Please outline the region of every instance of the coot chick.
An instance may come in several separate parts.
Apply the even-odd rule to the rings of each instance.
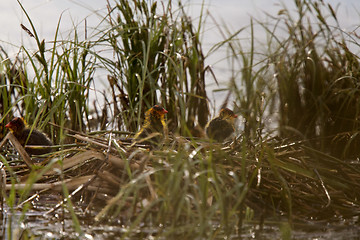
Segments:
[[[25,122],[23,118],[17,117],[16,117],[8,123],[5,127],[9,129],[14,135],[20,143],[21,145],[25,147],[25,145],[37,145],[40,147],[32,148],[25,148],[26,152],[31,155],[37,155],[46,154],[52,152],[52,148],[43,148],[39,146],[52,146],[53,144],[49,138],[43,133],[40,131],[35,129],[31,129],[27,127]]]
[[[235,130],[234,123],[237,116],[233,111],[227,108],[222,108],[218,116],[210,121],[205,128],[208,138],[212,139],[218,142],[222,142],[226,139],[231,136],[231,135]]]

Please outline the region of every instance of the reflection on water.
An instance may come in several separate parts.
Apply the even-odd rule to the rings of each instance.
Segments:
[[[33,209],[29,210],[24,216],[20,210],[11,211],[6,207],[1,213],[2,222],[0,236],[1,239],[22,239],[26,237],[35,237],[35,239],[96,239],[101,240],[114,239],[118,239],[126,234],[126,239],[153,239],[159,235],[166,236],[167,229],[163,226],[149,226],[145,224],[139,224],[140,227],[130,233],[128,232],[129,226],[123,223],[119,220],[113,220],[102,223],[95,223],[93,220],[96,212],[84,213],[80,208],[76,208],[76,213],[80,221],[83,233],[81,236],[75,232],[72,220],[69,213],[63,209],[59,209],[55,214],[47,216],[43,214],[56,204],[54,201],[58,196],[49,195],[47,199],[46,196],[35,204],[33,203]],[[265,240],[280,239],[289,239],[286,237],[291,237],[291,239],[327,239],[331,240],[352,239],[359,239],[360,235],[360,228],[356,223],[358,219],[354,219],[352,222],[346,221],[338,223],[316,222],[299,224],[295,224],[292,231],[286,219],[281,220],[267,221],[261,226],[255,220],[252,224],[248,223],[244,224],[240,232],[237,229],[238,234],[227,236],[223,233],[219,232],[215,239],[261,239]],[[181,231],[177,234],[181,240]],[[214,230],[218,224],[214,223]],[[167,239],[165,236],[158,239]],[[23,217],[24,221],[20,221]]]

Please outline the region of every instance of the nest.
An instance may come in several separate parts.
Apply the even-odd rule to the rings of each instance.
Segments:
[[[338,220],[359,216],[359,207],[358,196],[360,188],[360,175],[357,161],[346,162],[310,147],[304,141],[292,142],[277,138],[251,142],[240,137],[226,144],[215,144],[204,141],[174,137],[168,140],[162,145],[152,149],[149,145],[133,144],[126,140],[117,140],[113,138],[73,135],[78,143],[63,150],[55,152],[39,163],[34,163],[10,132],[1,145],[10,140],[18,153],[21,161],[17,161],[4,158],[1,172],[3,188],[7,190],[14,189],[21,191],[28,189],[31,194],[17,204],[21,205],[38,196],[56,192],[64,193],[64,186],[69,193],[63,200],[48,210],[48,214],[55,212],[63,203],[71,199],[75,205],[81,199],[84,209],[96,209],[93,219],[99,222],[108,216],[125,218],[129,221],[146,209],[146,213],[141,219],[145,221],[147,215],[166,214],[175,214],[178,221],[187,217],[188,211],[178,211],[176,207],[184,209],[185,204],[193,213],[199,210],[197,204],[220,210],[211,216],[221,218],[225,212],[231,212],[239,223],[249,208],[259,218],[286,216],[293,221]],[[170,202],[175,206],[164,207],[164,202]],[[188,203],[181,203],[181,199],[187,199]]]

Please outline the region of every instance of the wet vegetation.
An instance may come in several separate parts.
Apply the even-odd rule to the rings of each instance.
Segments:
[[[63,222],[59,230],[45,229],[55,238],[90,238],[98,233],[105,239],[117,236],[123,238],[216,239],[246,237],[249,226],[259,226],[260,231],[270,225],[280,228],[282,237],[290,239],[292,229],[299,229],[307,225],[318,226],[333,223],[349,225],[357,221],[359,213],[360,171],[358,158],[359,130],[359,88],[360,66],[358,55],[359,38],[356,32],[344,32],[339,25],[335,9],[321,1],[295,0],[296,12],[283,7],[276,16],[269,16],[269,22],[262,22],[252,19],[250,25],[233,33],[218,26],[225,39],[216,44],[205,54],[202,48],[201,38],[207,15],[202,11],[196,24],[188,15],[181,3],[116,0],[108,5],[108,12],[94,35],[83,38],[76,28],[68,39],[58,39],[58,29],[53,41],[45,41],[39,37],[28,13],[23,9],[28,21],[22,27],[38,46],[36,52],[21,46],[15,59],[9,58],[5,50],[1,49],[0,79],[1,161],[2,216],[4,220],[2,236],[11,239],[26,239],[44,234],[44,230],[32,225],[37,220],[31,219],[39,211],[46,224]],[[204,127],[209,119],[211,110],[206,85],[217,80],[212,68],[206,65],[206,57],[225,48],[231,73],[222,106],[232,108],[243,119],[242,126],[232,140],[224,143],[213,143],[204,137]],[[45,132],[56,145],[56,151],[44,156],[30,158],[4,126],[15,116],[22,116],[33,126]],[[167,111],[168,136],[157,147],[130,141],[141,125],[145,111],[155,104],[161,104]],[[255,32],[259,30],[267,32],[267,45],[263,49],[258,47]],[[108,88],[102,92],[98,90],[97,71],[106,76]],[[239,37],[245,31],[250,32],[249,38],[244,40]]]

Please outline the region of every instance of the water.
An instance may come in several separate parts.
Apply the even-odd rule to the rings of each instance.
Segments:
[[[74,231],[73,224],[69,214],[64,214],[60,209],[56,214],[49,216],[44,216],[45,208],[41,210],[30,210],[26,213],[24,222],[19,225],[18,221],[22,216],[21,212],[10,213],[9,209],[4,209],[2,217],[2,227],[0,230],[0,239],[10,239],[10,234],[13,239],[20,239],[20,236],[32,236],[36,239],[81,239],[96,240],[119,239],[123,236],[128,233],[128,227],[119,221],[114,221],[106,223],[95,223],[90,216],[84,215],[80,209],[76,210],[79,217],[83,233],[80,235]],[[257,223],[251,224],[244,224],[241,233],[231,235],[227,236],[220,232],[215,239],[252,239],[272,240],[275,239],[285,239],[290,236],[291,239],[304,240],[310,239],[317,240],[337,240],[360,239],[360,228],[355,221],[345,221],[341,223],[310,222],[307,224],[295,224],[293,230],[287,230],[288,226],[286,219],[283,221],[266,222],[261,228]],[[133,231],[124,239],[152,239],[156,238],[157,234],[166,232],[166,227],[162,226],[142,226]],[[217,228],[216,223],[213,228]],[[6,230],[12,229],[10,232]],[[167,239],[163,237],[159,239]]]

